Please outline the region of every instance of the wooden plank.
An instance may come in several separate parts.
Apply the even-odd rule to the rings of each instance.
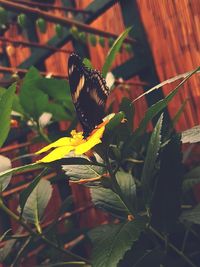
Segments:
[[[133,30],[131,31],[130,36],[137,40],[137,44],[133,45],[133,49],[135,57],[132,61],[132,65],[130,61],[128,67],[125,67],[125,69],[128,73],[128,78],[131,78],[131,71],[133,76],[138,74],[142,81],[148,82],[148,86],[143,86],[144,90],[147,90],[152,87],[159,83],[158,75],[157,75],[152,55],[145,32],[140,16],[136,0],[131,1],[129,0],[120,0],[120,3],[124,21],[126,27],[133,26]],[[162,90],[158,90],[146,96],[148,106],[152,105],[159,100],[163,98]],[[117,72],[121,71],[123,74],[123,65],[118,70],[114,70]],[[169,118],[168,114],[165,116]],[[156,118],[154,122],[158,119]]]

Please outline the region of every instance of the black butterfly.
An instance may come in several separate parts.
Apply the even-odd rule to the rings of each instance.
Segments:
[[[69,81],[72,97],[73,102],[75,106],[78,118],[83,128],[84,136],[87,137],[96,126],[101,123],[104,116],[104,112],[106,100],[109,93],[109,89],[106,85],[106,81],[102,76],[99,71],[90,69],[85,66],[82,61],[80,57],[76,54],[72,53],[69,58],[68,63],[68,71]]]

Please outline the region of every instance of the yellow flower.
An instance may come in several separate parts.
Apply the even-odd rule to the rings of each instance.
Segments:
[[[53,148],[54,150],[44,157],[37,162],[41,162],[46,163],[61,159],[62,158],[67,155],[70,151],[74,151],[75,155],[79,155],[83,154],[88,151],[93,147],[98,144],[102,142],[101,139],[105,130],[106,125],[110,120],[114,115],[115,114],[112,114],[113,116],[109,116],[109,118],[104,121],[94,129],[90,135],[87,139],[84,139],[83,132],[77,132],[74,129],[71,133],[71,137],[65,137],[61,138],[45,147],[38,151],[36,154],[40,154],[49,150]]]

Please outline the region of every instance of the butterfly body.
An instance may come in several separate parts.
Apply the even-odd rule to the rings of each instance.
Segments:
[[[109,91],[108,87],[106,85],[105,79],[102,77],[99,71],[90,69],[85,66],[82,62],[81,58],[76,54],[74,53],[70,55],[68,62],[68,71],[70,88],[73,102],[75,106],[78,118],[83,128],[84,136],[87,137],[96,126],[101,123],[104,116],[105,105]]]

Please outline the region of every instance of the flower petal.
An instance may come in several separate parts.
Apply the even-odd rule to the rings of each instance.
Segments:
[[[68,154],[71,150],[73,150],[74,147],[72,146],[61,146],[63,147],[59,147],[55,149],[46,156],[43,158],[37,161],[37,162],[41,162],[46,163],[61,159],[62,158]]]
[[[62,138],[61,138],[54,142],[44,147],[40,150],[35,153],[36,154],[40,154],[47,151],[52,148],[58,147],[71,145],[72,139],[73,138],[68,137],[64,137]]]
[[[98,144],[102,142],[101,139],[102,136],[104,132],[105,128],[106,127],[100,127],[102,128],[98,129],[90,136],[89,137],[85,143],[78,145],[75,149],[75,154],[79,155],[84,153],[88,151],[93,147]]]

